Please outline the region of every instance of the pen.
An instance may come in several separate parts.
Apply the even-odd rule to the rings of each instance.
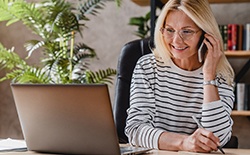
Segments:
[[[193,120],[195,121],[199,128],[200,128],[204,129],[200,122],[201,121],[197,121],[199,120],[194,116],[192,116]],[[224,154],[226,153],[223,151],[221,146],[216,147]]]

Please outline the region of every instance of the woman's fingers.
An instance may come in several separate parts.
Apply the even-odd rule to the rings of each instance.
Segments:
[[[220,47],[220,43],[219,39],[216,38],[211,35],[207,34],[205,36],[206,40],[205,38],[204,42],[206,45],[208,49],[208,52],[212,54],[214,56],[212,57],[216,57],[220,58],[221,52],[222,52]]]
[[[217,150],[217,147],[219,143],[219,138],[215,136],[214,135],[212,132],[202,129],[201,130],[202,137],[201,135],[200,139],[201,143],[207,146],[208,146],[214,150]]]
[[[217,150],[217,148],[219,144],[219,138],[215,136],[212,132],[209,131],[204,129],[198,128],[193,134],[185,138],[182,145],[183,145],[183,150],[188,151],[197,152],[201,152],[206,153],[204,152],[209,152]]]
[[[206,54],[205,59],[203,70],[203,72],[206,76],[209,75],[214,77],[216,72],[217,67],[220,59],[221,59],[222,53],[220,46],[220,42],[216,37],[215,39],[212,35],[206,34],[205,33],[205,38],[204,43],[206,44],[207,48],[208,49]]]
[[[208,152],[213,150],[217,150],[217,147],[219,143],[219,138],[215,136],[214,135],[213,133],[204,129],[197,129],[196,131],[198,136],[196,136],[198,140],[197,143],[199,146],[201,148],[206,151],[208,151]]]

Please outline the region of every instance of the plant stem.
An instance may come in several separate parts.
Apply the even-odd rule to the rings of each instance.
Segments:
[[[72,78],[73,74],[72,76],[73,72],[73,63],[72,65],[73,55],[74,41],[75,33],[73,30],[71,34],[72,35],[71,39],[70,52],[70,61],[69,59],[70,65],[70,80],[72,80],[73,76]]]

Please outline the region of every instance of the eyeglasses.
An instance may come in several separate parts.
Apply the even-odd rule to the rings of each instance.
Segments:
[[[184,29],[177,31],[172,28],[161,28],[160,30],[163,35],[164,36],[168,38],[168,39],[172,39],[174,36],[176,32],[177,32],[177,33],[182,39],[186,41],[191,39],[196,33],[200,31],[200,30],[195,31],[190,29]]]

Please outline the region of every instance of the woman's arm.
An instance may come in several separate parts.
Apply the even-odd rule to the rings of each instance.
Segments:
[[[223,146],[231,139],[233,121],[230,115],[233,108],[234,99],[234,95],[233,88],[227,84],[225,80],[221,79],[219,80],[222,81],[217,89],[217,91],[219,96],[219,100],[210,102],[204,103],[202,108],[201,123],[203,125],[205,129],[214,133],[215,135],[219,137],[221,145]]]
[[[216,77],[216,71],[222,55],[222,52],[220,48],[220,44],[219,40],[212,36],[205,33],[205,39],[204,41],[207,46],[208,50],[203,67],[203,71],[204,81],[216,80],[220,83],[219,87],[212,85],[203,85],[203,91],[204,95],[203,106],[201,120],[202,125],[208,130],[212,132],[220,138],[221,145],[225,145],[228,140],[230,140],[233,122],[230,116],[233,107],[234,97],[233,88],[227,84],[227,82],[223,79],[223,75],[219,75],[222,77]]]
[[[216,76],[216,71],[222,55],[222,52],[220,48],[220,43],[218,39],[213,37],[212,35],[206,34],[205,35],[204,43],[206,44],[208,50],[207,51],[207,52],[203,66],[203,71],[204,81],[208,81],[215,80]],[[221,100],[220,99],[217,86],[211,85],[204,85],[204,104],[219,100]]]
[[[155,100],[153,88],[152,84],[154,79],[154,71],[150,61],[139,60],[134,70],[134,71],[131,83],[130,96],[130,106],[127,111],[128,115],[126,125],[125,132],[128,137],[129,141],[132,145],[141,146],[150,148],[154,148],[158,149],[158,141],[159,137],[163,130],[155,128],[153,124],[155,113]],[[151,68],[146,71],[143,67]],[[151,57],[146,57],[149,58]]]

